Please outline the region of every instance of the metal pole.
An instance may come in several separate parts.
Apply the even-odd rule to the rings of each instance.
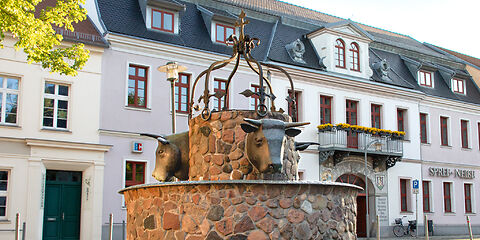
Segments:
[[[123,220],[122,223],[122,240],[125,240],[125,230],[126,232],[125,227],[125,220]]]
[[[418,226],[418,197],[418,193],[414,194],[416,195],[416,226]],[[417,239],[418,237],[418,227],[416,229],[416,234],[415,232]]]
[[[367,149],[368,147],[366,141],[366,134],[364,134],[364,145],[365,143],[364,150],[364,165],[365,163],[364,170],[365,180],[366,198],[366,234],[368,240],[370,238],[369,225],[369,196],[368,187],[367,168]]]
[[[379,215],[376,216],[377,226],[377,240],[380,240],[380,228]]]
[[[20,235],[19,234],[19,224],[20,218],[19,213],[16,213],[15,228],[15,240],[19,240]]]
[[[23,222],[22,235],[22,240],[25,240],[26,232],[26,222]]]
[[[425,240],[428,240],[429,239],[429,235],[428,220],[427,215],[425,215],[424,218],[424,222],[425,236]]]
[[[114,214],[110,213],[109,218],[109,240],[112,240],[113,238],[113,215]]]
[[[467,223],[470,239],[471,240],[473,240],[473,235],[470,221],[469,216],[466,216]]]
[[[175,134],[176,132],[176,119],[175,102],[175,80],[177,80],[173,78],[168,80],[171,82],[171,100],[172,122],[172,134]]]

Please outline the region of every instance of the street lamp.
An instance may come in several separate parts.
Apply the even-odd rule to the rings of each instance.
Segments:
[[[368,189],[367,164],[367,150],[371,145],[375,144],[376,146],[376,150],[379,151],[381,147],[381,143],[378,139],[374,139],[367,144],[365,144],[364,151],[364,165],[365,163],[364,170],[365,181],[366,201],[366,229],[367,239],[371,238],[370,237],[369,226],[369,194]],[[364,134],[364,143],[366,143],[366,134]]]
[[[167,81],[171,81],[171,100],[172,122],[172,134],[175,134],[176,130],[175,116],[176,112],[175,107],[175,81],[178,80],[178,72],[182,72],[187,70],[187,67],[179,65],[175,62],[171,61],[173,62],[167,62],[167,64],[163,66],[158,67],[157,70],[161,72],[166,72],[167,76]]]

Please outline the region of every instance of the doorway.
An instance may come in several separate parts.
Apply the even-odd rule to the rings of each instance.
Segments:
[[[43,240],[78,240],[80,236],[81,191],[82,172],[65,171],[55,170],[46,170],[46,177],[45,199],[44,210],[43,235]]]
[[[365,192],[364,192],[357,194],[357,210],[356,229],[357,237],[366,237],[366,230],[367,232],[366,225],[366,215],[367,211],[366,200],[366,196]],[[361,178],[359,176],[352,174],[344,174],[337,178],[336,182],[339,182],[352,184],[361,187],[365,190],[365,181]]]

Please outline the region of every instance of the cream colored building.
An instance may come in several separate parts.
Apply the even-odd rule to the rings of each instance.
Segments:
[[[88,19],[81,23],[88,31],[79,37],[76,41],[84,42],[86,47],[90,52],[90,57],[86,65],[75,77],[49,73],[38,64],[27,64],[26,55],[21,51],[16,51],[13,46],[15,41],[8,35],[3,42],[4,48],[0,50],[0,239],[14,239],[14,230],[17,212],[20,217],[20,223],[26,222],[25,239],[44,239],[48,236],[52,239],[61,239],[71,236],[82,239],[100,239],[104,165],[104,154],[111,146],[99,144],[100,90],[102,56],[106,44]],[[69,40],[77,37],[70,32],[64,32],[65,44],[70,44]]]

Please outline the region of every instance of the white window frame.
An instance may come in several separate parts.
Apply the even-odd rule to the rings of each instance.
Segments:
[[[46,80],[43,85],[42,110],[42,128],[47,129],[53,129],[68,130],[70,126],[70,107],[71,103],[70,99],[71,93],[71,84],[52,81],[50,81]],[[44,102],[45,98],[52,99],[54,100],[53,113],[53,127],[49,126],[45,126],[43,125],[44,113],[44,107],[45,109]],[[58,113],[58,100],[67,101],[68,104],[67,109],[67,120],[66,118],[67,123],[65,128],[57,127]],[[55,94],[45,93],[45,86],[47,83],[56,85],[55,86]],[[67,86],[68,88],[68,96],[59,95],[59,90],[58,92],[59,85]]]
[[[5,191],[0,191],[0,197],[6,197],[5,212],[5,216],[0,216],[0,220],[7,220],[8,218],[9,210],[8,212],[9,198],[8,192],[10,188],[11,172],[11,170],[9,169],[2,168],[0,171],[6,171],[7,173],[7,190]]]
[[[406,177],[399,177],[398,181],[399,199],[399,212],[403,214],[405,213],[409,213],[413,212],[412,199],[412,178]],[[406,180],[406,188],[407,211],[402,211],[401,204],[401,181],[402,179]]]
[[[418,77],[418,84],[423,87],[435,88],[434,87],[434,72],[425,70],[418,70],[417,79]],[[423,74],[421,73],[429,73],[430,75],[430,80],[431,86],[428,86],[426,80],[427,79],[423,79],[424,83],[422,85],[422,78]]]
[[[452,78],[451,81],[451,88],[452,92],[453,92],[457,94],[467,95],[466,94],[466,89],[465,85],[466,81],[465,80],[456,78]],[[459,92],[457,88],[458,85],[457,82],[462,82],[462,88],[463,86],[462,92]]]
[[[452,147],[452,137],[451,128],[452,130],[451,121],[451,117],[446,115],[439,115],[438,120],[439,132],[439,145],[442,147]],[[441,130],[442,132],[441,125],[441,119],[442,117],[447,118],[447,145],[442,145],[442,135]]]
[[[211,38],[212,42],[216,44],[224,45],[226,44],[222,42],[218,42],[216,38],[217,34],[217,25],[220,25],[224,27],[229,27],[234,29],[234,33],[232,34],[236,35],[239,31],[239,28],[234,26],[234,25],[222,22],[214,21],[212,21],[211,26]],[[227,40],[228,39],[225,39],[225,43]],[[234,46],[230,44],[229,46]],[[226,36],[227,38],[230,36]]]
[[[460,148],[465,149],[471,149],[473,145],[472,142],[471,121],[469,120],[464,118],[460,118],[459,121],[460,138],[459,140],[460,144]],[[462,128],[461,124],[462,120],[467,122],[467,148],[463,148],[461,128]]]
[[[19,121],[19,105],[20,89],[20,85],[21,83],[20,78],[16,77],[8,76],[4,75],[0,75],[0,78],[3,78],[3,85],[0,85],[1,102],[0,107],[0,124],[4,125],[8,125],[17,126]],[[15,123],[11,123],[5,122],[6,118],[6,98],[7,94],[16,94],[17,96],[17,110]],[[18,89],[11,89],[7,88],[7,83],[8,79],[16,79],[18,82]]]

